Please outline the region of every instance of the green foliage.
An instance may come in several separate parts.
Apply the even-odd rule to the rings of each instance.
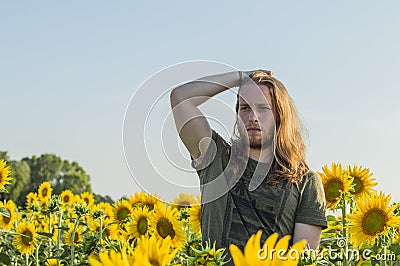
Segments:
[[[84,192],[92,192],[90,181],[90,177],[82,167],[76,162],[71,162],[53,154],[44,154],[40,156],[25,157],[20,161],[11,161],[6,151],[0,151],[0,159],[6,160],[12,169],[12,174],[13,179],[7,187],[8,193],[0,193],[0,200],[11,199],[20,206],[25,206],[26,196],[29,192],[36,192],[42,182],[49,181],[53,189],[53,194],[58,194],[67,189],[71,190],[75,194],[80,194]],[[106,202],[113,203],[112,197],[93,194],[96,202]]]
[[[50,182],[53,188],[53,194],[59,194],[66,189],[70,189],[73,193],[78,194],[85,192],[91,192],[90,177],[80,165],[76,162],[70,162],[66,160],[63,160],[59,157],[53,154],[44,154],[39,157],[33,156],[30,158],[23,158],[22,161],[28,163],[31,170],[31,184],[33,188],[37,189],[41,183],[46,181]]]
[[[108,203],[113,204],[115,203],[113,199],[109,196],[108,195],[104,196],[101,196],[103,195],[93,193],[96,205],[97,204],[101,202],[105,202]]]
[[[10,166],[12,170],[11,175],[13,178],[10,183],[7,187],[7,193],[0,193],[0,200],[8,199],[12,199],[14,201],[18,200],[20,194],[29,186],[30,180],[30,169],[29,165],[25,162],[17,161],[10,161],[6,151],[0,151],[0,159],[7,160],[7,164]]]

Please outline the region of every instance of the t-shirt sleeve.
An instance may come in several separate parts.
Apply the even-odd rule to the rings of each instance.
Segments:
[[[228,146],[227,142],[214,130],[212,130],[212,140],[203,156],[194,160],[191,156],[192,163],[191,161],[191,166],[196,170],[199,177],[201,183],[206,183],[210,180],[206,180],[208,176],[209,169],[218,165],[222,165],[222,158],[223,154]]]
[[[301,183],[300,192],[300,196],[299,201],[296,212],[295,223],[301,223],[315,225],[320,225],[323,229],[327,229],[327,221],[325,213],[326,204],[324,191],[322,182],[320,176],[315,172],[311,171],[302,178],[304,178]]]

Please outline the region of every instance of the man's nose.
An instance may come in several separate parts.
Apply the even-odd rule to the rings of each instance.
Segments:
[[[256,114],[254,110],[250,110],[248,119],[251,121],[257,121],[258,119]]]

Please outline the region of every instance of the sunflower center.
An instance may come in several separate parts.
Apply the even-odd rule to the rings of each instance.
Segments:
[[[180,210],[186,207],[190,207],[190,202],[188,201],[182,201],[178,203],[178,210]]]
[[[8,217],[6,216],[2,216],[3,218],[4,223],[7,224],[10,222],[11,218],[11,213],[8,209],[7,212],[9,213]]]
[[[25,230],[22,234],[21,241],[22,239],[23,244],[29,246],[31,243],[33,239],[33,235],[31,231],[27,230]]]
[[[353,181],[354,187],[354,191],[350,193],[354,194],[358,194],[360,193],[364,190],[364,186],[362,182],[359,178],[355,177],[354,177]]]
[[[88,205],[89,205],[89,199],[88,198],[84,198],[84,202]]]
[[[70,199],[68,195],[64,196],[64,201],[65,203],[69,202],[69,198]]]
[[[45,197],[46,197],[48,193],[48,189],[46,188],[45,187],[42,191],[42,196]]]
[[[140,235],[144,235],[147,231],[147,225],[148,225],[146,217],[143,217],[139,218],[139,219],[137,223],[137,230]]]
[[[385,228],[385,227],[387,220],[387,216],[385,212],[383,210],[379,209],[370,209],[364,216],[362,220],[362,225],[364,233],[370,235],[375,235],[378,233],[382,232]]]
[[[102,233],[101,235],[102,239],[105,238],[111,237],[110,236],[110,230],[107,228],[105,228]]]
[[[77,232],[75,232],[74,239],[74,243],[76,244],[80,239],[80,234]]]
[[[195,250],[197,250],[201,249],[201,246],[196,242],[192,242],[189,246],[188,250],[188,254],[191,256],[195,256],[196,252],[195,254]]]
[[[157,260],[153,258],[149,258],[149,263],[153,266],[161,266]]]
[[[154,208],[154,204],[150,203],[146,203],[145,205],[147,206],[149,211],[153,210]]]
[[[126,219],[130,213],[129,209],[125,208],[120,208],[122,209],[118,210],[117,215],[117,219],[120,221],[122,221]]]
[[[165,238],[169,235],[171,238],[172,240],[175,236],[175,231],[174,231],[172,223],[166,218],[165,217],[161,217],[157,223],[157,230],[161,237]]]
[[[341,194],[341,190],[343,190],[343,183],[338,179],[333,179],[328,183],[327,188],[326,195],[326,199],[330,202],[334,202]]]

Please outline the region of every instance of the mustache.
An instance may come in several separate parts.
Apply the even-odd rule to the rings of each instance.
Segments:
[[[247,130],[261,130],[260,126],[254,125],[249,125],[251,126],[247,126],[246,129]]]

